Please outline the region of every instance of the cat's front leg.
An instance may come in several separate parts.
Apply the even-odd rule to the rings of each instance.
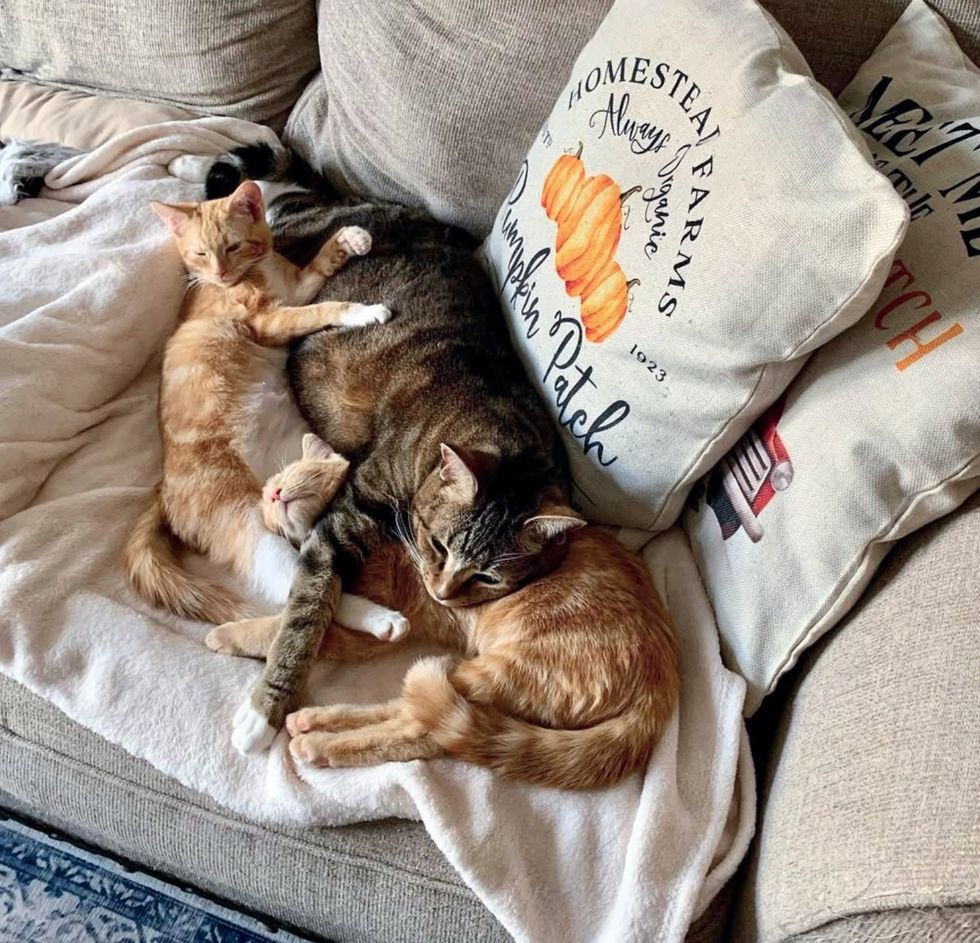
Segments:
[[[410,626],[407,618],[398,612],[359,596],[347,593],[342,593],[334,618],[337,623],[349,629],[367,633],[380,640],[393,642],[399,640],[408,633]]]
[[[358,303],[328,301],[304,306],[284,306],[257,313],[251,316],[248,322],[257,343],[268,346],[283,346],[318,330],[332,326],[363,326],[386,323],[392,316],[391,310],[382,304],[369,305]]]
[[[211,630],[206,637],[205,644],[213,651],[223,654],[261,659],[265,658],[278,632],[281,620],[281,615],[260,617],[222,624]]]
[[[331,236],[308,265],[297,273],[292,301],[296,304],[307,304],[313,299],[323,286],[326,280],[342,268],[353,257],[369,254],[372,244],[372,240],[369,232],[361,227],[353,226],[345,226]]]

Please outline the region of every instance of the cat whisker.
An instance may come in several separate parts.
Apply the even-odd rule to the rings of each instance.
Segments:
[[[410,527],[407,522],[407,516],[401,506],[393,505],[394,515],[393,517],[396,535],[405,548],[410,558],[417,567],[421,567],[423,562],[421,553],[416,543]]]

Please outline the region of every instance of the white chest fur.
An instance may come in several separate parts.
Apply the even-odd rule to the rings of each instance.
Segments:
[[[261,485],[286,464],[301,457],[301,436],[310,430],[299,414],[292,397],[285,368],[287,352],[281,349],[260,348],[254,357],[252,367],[252,380],[242,399],[238,448]]]

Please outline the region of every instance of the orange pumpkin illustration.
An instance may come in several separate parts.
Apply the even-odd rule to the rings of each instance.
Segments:
[[[580,297],[580,314],[587,340],[598,343],[606,339],[619,327],[627,311],[629,290],[636,281],[628,282],[621,268],[614,258],[622,232],[622,201],[639,187],[622,194],[617,183],[604,173],[588,178],[581,158],[582,146],[575,155],[564,154],[555,161],[543,184],[541,202],[548,217],[557,223],[555,265],[557,273],[566,283],[566,291],[571,297]]]

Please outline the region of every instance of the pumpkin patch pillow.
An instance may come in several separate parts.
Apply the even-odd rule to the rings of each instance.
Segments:
[[[500,294],[516,345],[563,432],[572,462],[577,504],[594,521],[658,531],[675,521],[690,488],[778,397],[812,351],[858,320],[879,292],[908,219],[905,204],[871,164],[867,150],[832,99],[815,81],[792,42],[753,0],[619,0],[578,58],[569,80],[520,168],[483,249]]]

